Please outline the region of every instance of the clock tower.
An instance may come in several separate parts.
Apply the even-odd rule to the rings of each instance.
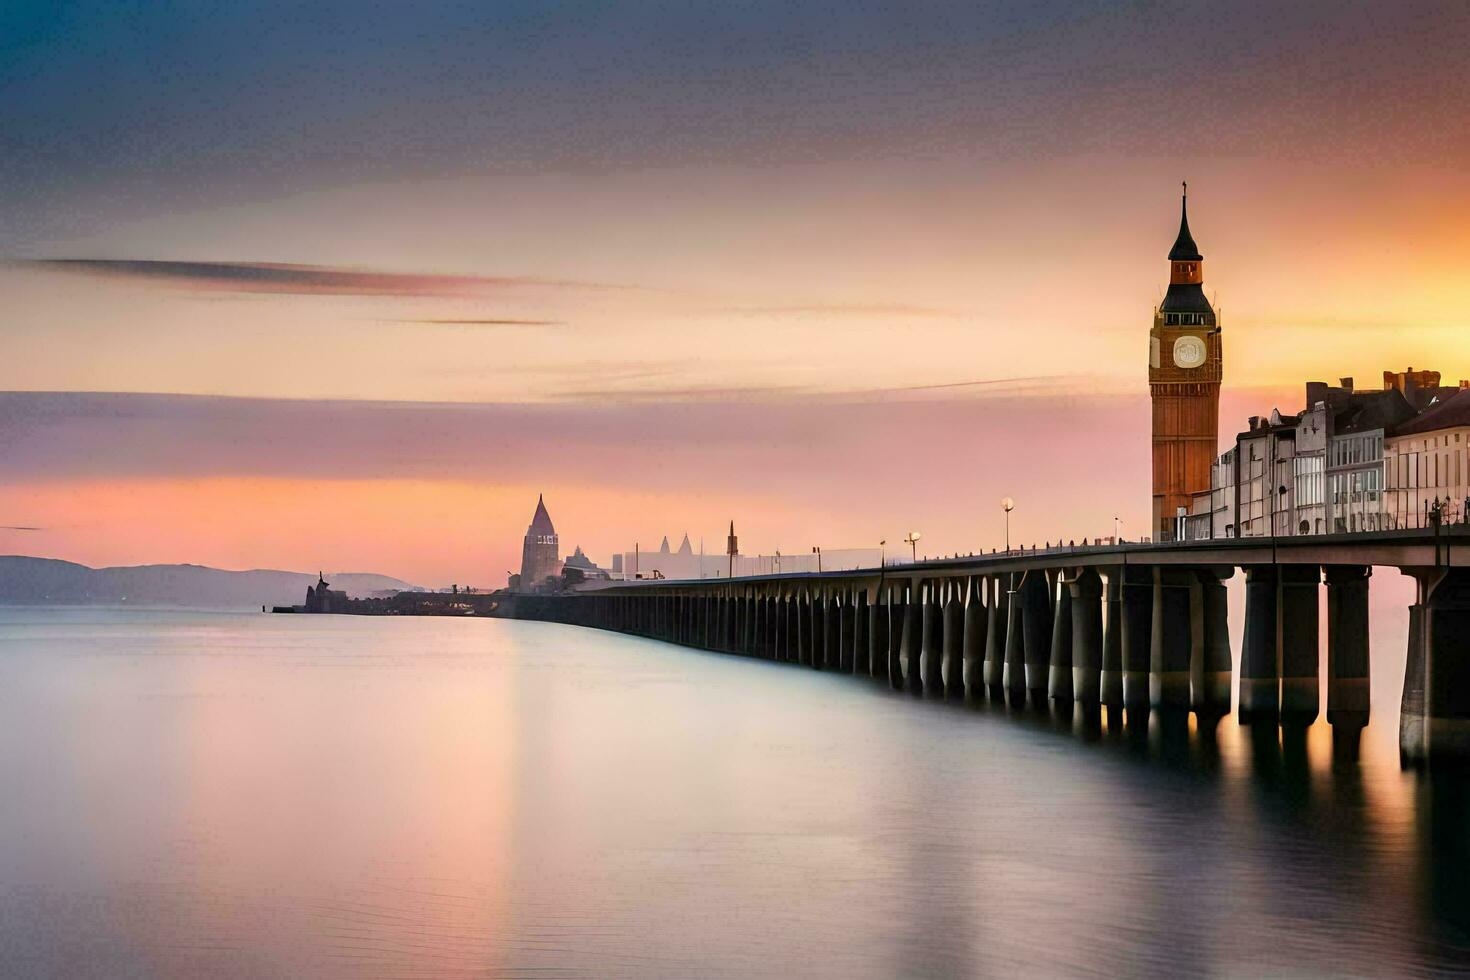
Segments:
[[[1222,373],[1221,336],[1216,314],[1203,292],[1202,256],[1191,234],[1187,219],[1187,187],[1186,183],[1178,235],[1169,255],[1170,279],[1164,299],[1155,312],[1149,347],[1149,379],[1152,408],[1152,525],[1154,540],[1175,540],[1179,509],[1189,510],[1192,494],[1211,489],[1211,470],[1218,451],[1218,404]]]

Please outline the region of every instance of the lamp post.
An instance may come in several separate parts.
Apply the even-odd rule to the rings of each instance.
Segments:
[[[1005,519],[1005,549],[1007,553],[1011,550],[1009,540],[1009,515],[1015,506],[1015,501],[1010,496],[1002,498],[1001,503]]]
[[[821,550],[820,546],[812,546],[812,552],[816,555],[817,563],[817,568],[818,574],[822,574],[822,569]]]
[[[886,566],[885,548],[886,544],[886,539],[882,539],[880,542],[880,569]]]
[[[921,538],[921,533],[916,531],[910,531],[903,541],[911,545],[911,557],[913,562],[917,563],[916,552],[916,542]]]
[[[1121,520],[1119,516],[1115,515],[1114,519],[1115,523],[1115,544],[1121,544]]]
[[[775,573],[780,574],[780,565],[781,555],[780,550],[776,548],[774,557],[775,559]]]

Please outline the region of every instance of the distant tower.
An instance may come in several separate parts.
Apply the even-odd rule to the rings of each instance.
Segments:
[[[730,522],[729,534],[727,540],[727,553],[729,560],[729,564],[728,577],[733,578],[734,558],[739,555],[738,548],[738,541],[732,519]]]
[[[559,544],[557,535],[544,503],[544,498],[538,495],[538,504],[532,521],[524,538],[520,583],[521,591],[535,591],[548,577],[560,574]]]
[[[1221,336],[1215,312],[1202,291],[1202,257],[1187,223],[1187,187],[1186,183],[1178,235],[1169,255],[1170,281],[1164,300],[1156,311],[1150,335],[1149,377],[1152,406],[1152,524],[1155,540],[1173,540],[1179,508],[1189,509],[1192,494],[1211,488],[1211,470],[1218,450],[1218,406],[1222,372]]]

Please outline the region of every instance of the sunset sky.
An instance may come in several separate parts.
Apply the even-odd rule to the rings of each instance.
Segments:
[[[1114,514],[1144,534],[1149,503],[1146,338],[1177,224],[1179,181],[1189,179],[1191,222],[1225,334],[1224,440],[1253,412],[1299,408],[1303,380],[1354,375],[1362,385],[1407,365],[1470,378],[1469,7],[1461,3],[791,4],[578,3],[376,4],[5,4],[0,11],[0,551],[109,565],[178,560],[237,567],[379,571],[426,584],[503,584],[541,490],[568,550],[579,542],[595,558],[687,531],[716,550],[732,517],[747,552],[871,546],[919,527],[931,554],[999,545],[1001,495],[1018,499],[1013,528],[1024,541],[1111,534]]]

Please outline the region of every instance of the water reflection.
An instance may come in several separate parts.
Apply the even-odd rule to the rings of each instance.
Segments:
[[[1396,741],[1394,639],[1374,644],[1374,715],[1367,729],[1262,725],[1155,710],[915,699],[885,684],[551,624],[0,610],[0,881],[0,974],[89,976],[308,975],[760,975],[1361,974],[1407,976],[1451,972],[1470,960],[1470,794],[1463,776],[1400,771]]]

